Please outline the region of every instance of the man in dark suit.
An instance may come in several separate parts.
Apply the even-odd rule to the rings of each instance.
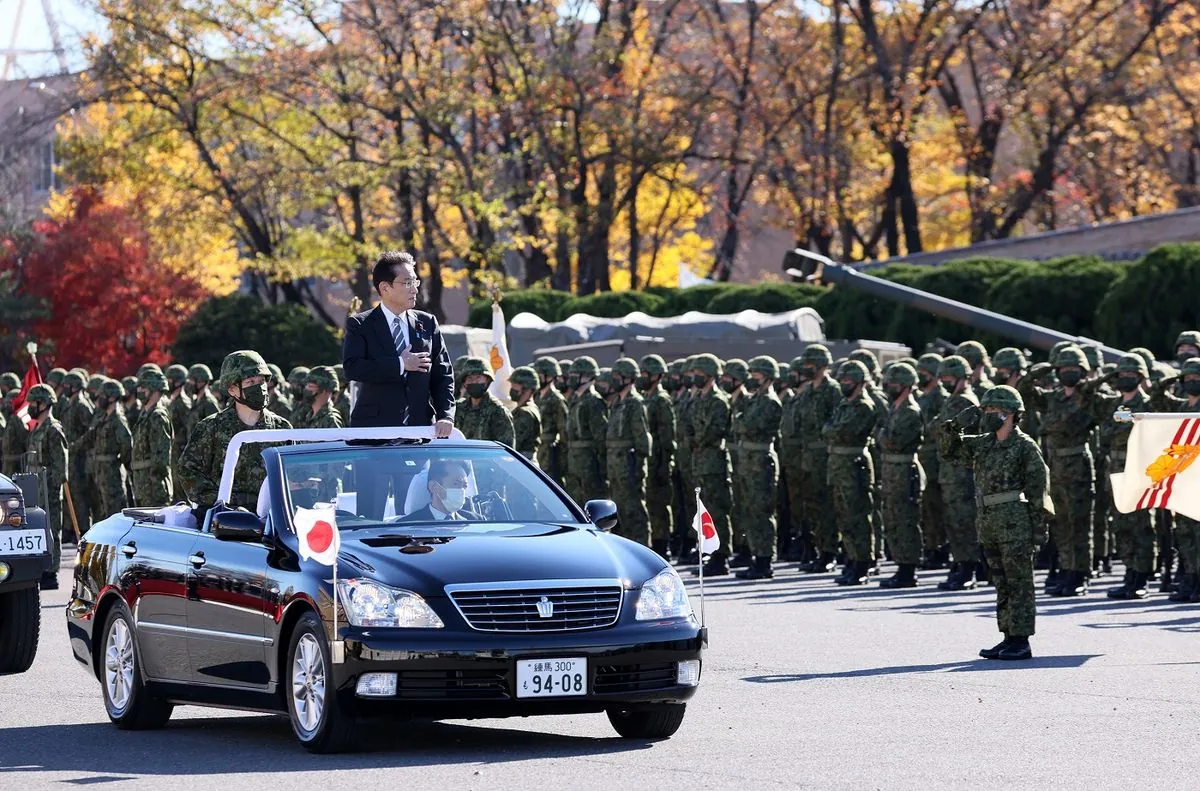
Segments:
[[[459,521],[482,521],[482,516],[465,508],[469,474],[466,464],[460,461],[451,460],[431,462],[428,478],[428,487],[431,499],[431,503],[398,520],[402,522]]]
[[[437,438],[449,437],[454,425],[455,403],[452,367],[435,316],[414,309],[420,282],[413,257],[406,252],[390,251],[383,254],[374,266],[372,279],[381,303],[371,310],[352,316],[347,320],[343,349],[343,364],[347,378],[356,384],[356,396],[350,415],[350,427],[419,426],[434,425]]]

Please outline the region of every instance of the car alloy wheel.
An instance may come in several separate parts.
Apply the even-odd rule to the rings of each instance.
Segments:
[[[316,612],[306,612],[298,621],[288,640],[289,645],[285,688],[290,720],[294,734],[305,749],[315,753],[332,753],[354,748],[356,733],[356,719],[352,704],[339,696],[324,626]]]
[[[114,715],[119,716],[125,712],[131,698],[134,681],[135,653],[131,632],[123,619],[113,619],[106,640],[104,662],[104,681]]]
[[[174,705],[151,692],[141,677],[137,635],[131,616],[123,603],[117,603],[108,614],[103,633],[103,653],[97,657],[97,676],[101,682],[106,711],[113,724],[122,729],[160,729],[170,719]]]
[[[313,733],[320,727],[325,708],[326,678],[324,660],[321,648],[313,634],[303,634],[298,641],[292,666],[292,691],[298,725],[307,733]]]

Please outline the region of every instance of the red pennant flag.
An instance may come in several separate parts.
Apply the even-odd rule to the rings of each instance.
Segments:
[[[29,390],[34,386],[43,382],[35,355],[31,353],[30,368],[26,371],[20,392],[13,404],[13,411],[27,428],[31,429],[36,426],[36,421],[29,418],[26,400]]]

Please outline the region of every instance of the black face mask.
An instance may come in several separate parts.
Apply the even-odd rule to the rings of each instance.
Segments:
[[[580,377],[576,374],[572,374],[567,377],[566,381],[568,388],[573,389],[577,388],[580,383]]]
[[[1182,365],[1187,360],[1200,355],[1196,352],[1192,351],[1177,351],[1175,358],[1178,363]]]
[[[1117,378],[1116,383],[1116,388],[1119,392],[1126,393],[1130,393],[1136,391],[1140,385],[1140,378],[1136,377],[1128,377],[1122,376]]]
[[[948,391],[952,393],[956,390],[959,380],[955,379],[947,380],[943,379],[941,382],[942,386]]]
[[[710,381],[708,376],[703,375],[692,375],[691,386],[696,388],[699,390],[704,388],[708,383]]]
[[[95,402],[96,408],[102,411],[107,410],[110,403],[108,398],[100,397],[96,397]]]
[[[801,371],[801,379],[805,381],[811,381],[817,379],[817,369],[810,367],[803,367]]]
[[[637,378],[636,384],[637,388],[643,392],[649,390],[652,384],[649,376],[642,375]]]
[[[513,388],[509,390],[509,396],[511,400],[518,403],[523,393],[523,389]]]
[[[671,391],[676,391],[680,389],[681,385],[681,381],[679,377],[675,376],[667,377],[666,384],[666,388]]]
[[[802,383],[802,376],[797,373],[793,373],[788,375],[788,384],[793,387],[799,387]]]
[[[918,374],[918,385],[922,388],[929,386],[933,379],[930,375],[926,374]]]
[[[629,384],[629,380],[622,377],[611,377],[612,384],[610,392],[618,393],[624,389]]]
[[[1066,387],[1074,387],[1083,379],[1083,372],[1074,370],[1065,370],[1058,372],[1058,378],[1061,384]]]
[[[1184,380],[1182,387],[1184,393],[1188,395],[1200,395],[1200,380]]]
[[[983,433],[996,433],[1005,423],[1008,416],[998,413],[985,413],[980,420],[980,428]]]
[[[540,384],[540,388],[545,388],[550,384],[556,381],[554,378],[550,378],[540,377],[539,380]]]
[[[758,380],[751,378],[745,381],[744,384],[745,389],[749,392],[757,392],[763,384]]]
[[[1005,369],[998,369],[994,372],[993,381],[997,384],[1007,384],[1011,377],[1011,374]]]
[[[840,383],[840,390],[843,396],[844,397],[849,398],[853,393],[857,386],[856,384],[848,383]]]
[[[191,393],[194,395],[198,395],[202,392],[204,388],[204,384],[200,383],[196,383],[190,386]]]
[[[475,383],[467,384],[466,388],[468,396],[475,399],[480,399],[487,393],[489,385],[485,382],[477,382]]]
[[[736,388],[736,384],[732,380],[728,380],[722,379],[719,384],[720,388],[725,392],[731,394]]]
[[[890,400],[895,401],[900,397],[904,390],[904,388],[899,386],[891,386],[886,389],[886,392]]]
[[[240,396],[234,399],[248,408],[255,411],[261,411],[265,406],[267,395],[267,385],[265,383],[247,387],[239,387]]]
[[[595,388],[596,392],[602,397],[606,398],[610,395],[610,391],[607,385],[597,384]]]

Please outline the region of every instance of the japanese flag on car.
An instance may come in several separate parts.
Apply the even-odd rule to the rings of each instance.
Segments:
[[[331,506],[311,509],[299,507],[293,520],[299,540],[299,550],[302,558],[314,560],[324,565],[331,566],[335,564],[340,545],[340,534],[337,527],[334,508]]]
[[[1126,513],[1144,509],[1164,509],[1200,520],[1200,464],[1194,464],[1200,457],[1200,414],[1139,413],[1133,416],[1135,421],[1129,438],[1124,472],[1111,474],[1114,503],[1119,511]]]
[[[715,529],[713,519],[701,501],[698,489],[697,492],[697,505],[692,527],[698,533],[699,553],[704,554],[711,554],[719,549],[720,541]]]

